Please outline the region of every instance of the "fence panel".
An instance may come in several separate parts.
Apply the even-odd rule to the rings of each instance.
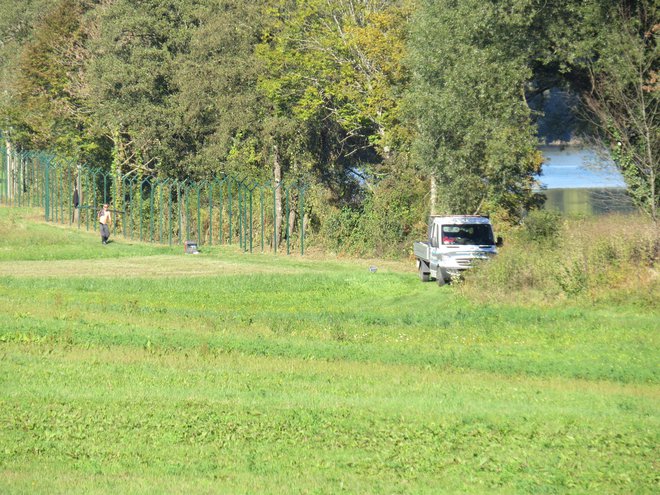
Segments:
[[[44,153],[18,150],[9,145],[0,148],[0,204],[7,206],[44,208],[44,220],[92,231],[98,228],[98,211],[107,203],[114,214],[112,233],[136,241],[174,245],[193,240],[200,245],[238,245],[243,252],[248,252],[285,249],[288,255],[298,245],[302,256],[305,250],[304,205],[305,185],[299,182],[261,183],[250,178],[227,175],[199,181],[164,179],[140,175],[122,176],[103,170],[89,167]]]

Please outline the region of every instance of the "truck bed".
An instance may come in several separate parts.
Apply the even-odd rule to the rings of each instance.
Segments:
[[[413,243],[413,248],[415,257],[423,260],[430,261],[430,242],[418,241]]]

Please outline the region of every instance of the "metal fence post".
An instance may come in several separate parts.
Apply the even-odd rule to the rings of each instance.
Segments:
[[[150,185],[149,189],[150,193],[150,241],[148,242],[154,243],[154,234],[155,236],[154,227],[154,182],[150,180],[149,185]]]
[[[231,183],[232,179],[230,177],[227,183],[228,185],[228,215],[229,217],[228,222],[228,244],[231,245],[232,243],[232,192]]]
[[[290,197],[290,186],[285,189],[285,211],[286,219],[285,223],[286,227],[286,234],[287,251],[287,255],[290,255]]]
[[[142,241],[143,235],[143,190],[144,180],[139,180],[137,193],[138,195],[138,205],[139,227],[139,241]]]
[[[224,184],[226,180],[226,177],[220,181],[219,186],[219,241],[221,245],[224,244],[224,229],[223,225],[224,211]]]
[[[249,193],[249,223],[250,239],[249,243],[250,247],[250,253],[254,252],[253,251],[253,188],[250,188]]]
[[[202,186],[201,184],[196,187],[197,193],[197,241],[200,245],[203,244],[201,233],[201,190]]]
[[[304,185],[301,186],[299,191],[300,205],[299,222],[300,220],[300,236],[301,256],[305,255],[304,254],[304,243],[305,227],[304,222],[305,224],[304,211],[304,197],[305,189]]]
[[[244,194],[243,191],[243,183],[239,181],[237,185],[238,189],[237,193],[238,195],[238,246],[242,249],[244,248],[243,239],[243,210],[244,206],[241,200]]]
[[[213,187],[214,185],[212,181],[208,181],[209,195],[209,245],[212,246],[213,244]]]
[[[45,168],[45,197],[44,201],[45,217],[45,221],[50,221],[50,161],[47,161]]]
[[[260,209],[261,231],[261,252],[264,253],[264,232],[265,228],[264,209],[264,195],[263,186],[259,186],[260,194]]]
[[[277,246],[278,242],[277,233],[277,193],[276,195],[277,188],[279,188],[281,184],[277,183],[273,189],[273,250],[275,255],[277,252]]]
[[[169,246],[172,246],[172,187],[171,185],[168,189],[168,242]]]

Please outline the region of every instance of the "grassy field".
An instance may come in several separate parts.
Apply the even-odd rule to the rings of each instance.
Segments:
[[[181,249],[138,244],[119,239],[102,247],[99,235],[42,224],[37,210],[0,210],[0,493],[281,493],[322,494],[550,493],[657,493],[659,489],[659,399],[658,336],[660,312],[655,306],[567,303],[560,306],[477,305],[452,288],[420,283],[411,264],[241,254],[232,247],[205,248],[200,256],[184,256]]]

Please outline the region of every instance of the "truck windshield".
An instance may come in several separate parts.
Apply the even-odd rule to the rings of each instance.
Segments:
[[[457,225],[446,225],[442,226],[442,244],[449,245],[495,245],[491,226],[488,224],[459,224]]]

